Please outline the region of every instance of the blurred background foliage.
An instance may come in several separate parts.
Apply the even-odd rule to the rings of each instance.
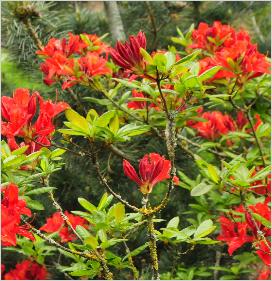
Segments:
[[[141,29],[147,34],[148,50],[165,49],[171,44],[171,37],[177,35],[176,26],[186,33],[192,23],[196,26],[202,21],[209,23],[219,20],[236,28],[243,28],[247,30],[258,45],[260,51],[270,56],[271,42],[270,26],[271,18],[270,10],[271,6],[270,1],[165,1],[151,2],[124,1],[117,2],[124,30],[126,36],[137,33]],[[20,13],[18,2],[3,1],[2,6],[2,36],[1,77],[2,95],[11,95],[14,88],[23,87],[38,91],[45,97],[55,99],[56,93],[56,86],[48,87],[43,84],[42,75],[39,69],[39,63],[35,52],[37,48],[24,23],[24,18]],[[31,22],[42,43],[46,44],[49,38],[64,36],[68,32],[77,33],[95,33],[101,36],[106,33],[110,34],[104,39],[111,45],[115,40],[112,35],[109,15],[106,10],[103,1],[94,2],[76,1],[64,1],[36,2],[28,2],[31,12]],[[98,181],[90,159],[66,153],[64,167],[51,178],[51,185],[58,187],[56,194],[63,208],[69,210],[80,209],[76,198],[83,197],[96,204],[104,191]],[[219,246],[213,246],[208,250],[206,245],[198,246],[184,254],[188,249],[159,244],[160,270],[164,279],[214,279],[215,271],[211,268],[216,262]],[[122,161],[105,149],[102,157],[103,168],[111,177],[113,183],[117,183],[114,189],[132,202],[140,199],[139,193],[125,177],[122,172]],[[180,216],[182,227],[186,226],[186,213],[189,203],[195,202],[186,190],[177,188],[168,207],[161,213],[161,217],[168,220],[175,216]],[[162,154],[166,154],[165,148],[159,140],[139,137],[133,139],[133,143],[127,143],[125,147],[119,146],[125,153],[132,155],[135,160],[141,157],[146,153],[155,151]],[[247,259],[243,256],[243,264],[223,253],[221,259],[221,265],[234,267],[231,277],[235,279],[250,279],[248,271],[243,269]],[[186,175],[193,178],[197,177],[197,170],[187,154],[179,154],[177,164]],[[140,277],[145,280],[145,265],[148,266],[149,256],[144,252],[135,258],[135,265],[143,269]],[[70,97],[68,92],[63,92],[59,86],[57,90],[58,98],[65,100],[73,106],[73,101]],[[129,241],[133,248],[142,245],[145,239],[145,234],[141,233],[133,241]],[[152,194],[152,200],[158,200],[162,197],[163,185],[158,185]],[[74,91],[81,96],[97,96],[97,93],[91,93],[82,88],[78,87]],[[53,208],[49,207],[38,217],[42,220],[53,212]],[[102,109],[92,103],[85,103],[86,107],[93,107],[100,113]],[[58,120],[60,127],[62,123],[62,116]],[[207,153],[206,160],[213,155]],[[56,275],[61,279],[65,277]],[[83,148],[85,143],[80,143]],[[124,280],[129,277],[124,275]],[[167,251],[161,251],[163,247]]]

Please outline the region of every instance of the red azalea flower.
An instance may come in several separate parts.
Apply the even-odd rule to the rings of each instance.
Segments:
[[[111,50],[111,55],[115,63],[125,69],[128,69],[137,72],[142,73],[145,68],[145,63],[143,58],[140,52],[140,48],[146,49],[146,38],[145,34],[141,31],[135,36],[130,36],[128,41],[123,44],[119,41],[116,44],[115,48]]]
[[[128,102],[127,106],[129,107],[127,108],[136,109],[146,109],[146,101],[132,101]],[[145,95],[141,92],[136,91],[138,90],[133,89],[132,92],[132,96],[135,98],[145,98]],[[153,103],[151,103],[147,106],[150,108],[156,108],[156,105]]]
[[[99,75],[111,74],[111,69],[110,69],[106,66],[107,60],[100,56],[94,53],[88,52],[86,56],[79,58],[78,63],[80,67],[81,70],[89,77],[93,77]]]
[[[81,53],[83,49],[87,47],[87,44],[82,41],[79,35],[75,35],[71,33],[68,33],[69,37],[69,39],[63,38],[61,39],[51,38],[48,43],[42,50],[38,50],[36,53],[39,55],[47,57],[52,57],[57,54],[60,54],[66,57],[68,57],[72,55],[73,54],[79,54]]]
[[[230,43],[228,41],[232,38],[235,33],[234,29],[230,26],[228,25],[224,25],[220,22],[219,21],[215,21],[211,27],[206,23],[202,22],[199,25],[197,29],[193,31],[192,35],[192,39],[193,43],[188,47],[191,48],[198,48],[206,50],[213,52],[221,47],[223,43],[229,44]]]
[[[53,118],[58,114],[69,107],[69,105],[63,102],[53,103],[50,100],[45,102],[38,92],[34,92],[31,96],[28,89],[16,89],[13,94],[12,98],[2,96],[2,116],[7,121],[2,121],[2,130],[1,134],[6,137],[11,150],[19,148],[15,138],[16,137],[24,138],[24,142],[20,145],[29,145],[27,153],[31,153],[40,149],[41,145],[34,142],[33,139],[42,144],[48,146],[50,143],[51,136],[55,129],[53,122]],[[36,101],[38,97],[40,106],[38,118],[34,124],[31,123],[36,113]]]
[[[255,245],[258,250],[257,249],[256,253],[264,263],[268,266],[272,265],[271,264],[271,243],[267,241],[266,244],[264,241],[260,241]],[[268,246],[269,244],[269,248]]]
[[[248,124],[248,120],[245,115],[243,111],[238,111],[237,114],[236,122],[238,129],[240,129],[241,130],[244,126]]]
[[[28,260],[25,260],[20,263],[16,264],[15,268],[4,275],[4,280],[43,280],[47,279],[48,275],[46,268],[44,266],[32,261]]]
[[[158,183],[165,180],[170,178],[171,162],[158,154],[154,153],[146,154],[140,161],[139,166],[139,172],[140,178],[134,168],[127,160],[123,160],[123,167],[125,175],[138,184],[142,193],[145,194],[151,193],[154,186]],[[177,185],[178,183],[178,179],[176,176],[174,180]]]
[[[217,239],[218,240],[226,242],[228,246],[228,251],[229,255],[232,255],[234,251],[235,251],[243,245],[248,242],[252,242],[253,241],[253,237],[247,235],[247,223],[235,222],[234,222],[223,216],[219,217],[219,221],[221,225],[221,232]]]
[[[259,215],[268,221],[270,221],[271,215],[271,210],[269,207],[267,202],[265,203],[263,203],[259,202],[259,203],[249,206],[249,210],[250,208],[252,212],[257,214]],[[265,236],[271,236],[271,233],[270,228],[267,227],[257,220],[255,220],[259,230],[263,232]],[[249,216],[246,216],[246,221],[247,219],[248,224],[254,233],[257,234],[257,230],[255,224],[253,223],[250,224],[247,218]]]
[[[251,43],[250,38],[247,32],[242,30],[237,33],[234,29],[227,25],[223,25],[219,22],[215,21],[211,27],[204,23],[200,23],[198,29],[193,31],[192,36],[193,44],[188,48],[199,48],[210,52],[212,56],[208,56],[200,61],[200,74],[214,66],[222,66],[222,69],[217,72],[213,78],[208,81],[212,81],[218,79],[235,78],[235,77],[239,78],[239,83],[244,83],[246,80],[254,78],[266,73],[270,73],[270,64],[266,57],[257,51],[257,46]]]
[[[45,224],[39,229],[48,233],[58,232],[59,235],[61,239],[61,242],[65,243],[67,242],[76,240],[77,238],[70,228],[70,227],[66,226],[65,222],[60,213],[61,212],[57,212],[52,215],[52,217],[47,219]],[[64,213],[67,217],[73,228],[76,229],[76,225],[80,225],[86,228],[88,227],[87,224],[86,220],[78,216],[75,216],[66,211]]]
[[[200,114],[200,117],[207,120],[206,122],[189,122],[186,124],[197,130],[199,135],[207,139],[214,140],[222,135],[224,135],[231,131],[235,131],[235,123],[233,119],[228,115],[225,115],[218,111],[214,111],[212,112],[205,112]]]
[[[19,199],[19,192],[18,187],[14,184],[9,184],[8,186],[2,189],[3,194],[3,198],[1,202],[1,235],[2,245],[7,246],[16,246],[17,241],[16,240],[16,234],[24,236],[32,240],[36,240],[32,234],[25,225],[20,225],[20,220],[21,222],[20,216],[23,215],[31,216],[31,211],[26,206],[26,201]]]

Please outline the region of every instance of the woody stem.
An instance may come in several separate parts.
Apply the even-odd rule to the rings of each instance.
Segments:
[[[90,259],[97,260],[98,260],[97,256],[93,254],[89,253],[85,253],[70,249],[65,247],[57,242],[53,239],[48,237],[41,232],[25,220],[22,217],[22,221],[37,235],[49,243],[57,247],[58,248],[70,253]]]
[[[152,276],[152,280],[160,280],[159,272],[158,269],[159,269],[158,262],[157,250],[156,239],[154,224],[153,219],[153,215],[148,215],[147,218],[147,222],[149,238],[149,246],[151,259],[152,265],[153,274]]]
[[[23,22],[25,25],[36,46],[39,47],[37,48],[41,50],[43,49],[43,45],[36,31],[35,31],[30,19],[31,18],[26,18]]]
[[[94,145],[92,141],[90,140],[89,139],[91,147],[92,157],[93,164],[95,168],[99,178],[101,182],[109,193],[111,194],[118,200],[126,206],[136,212],[140,211],[139,210],[137,207],[132,205],[126,201],[118,194],[114,192],[108,183],[106,178],[103,175],[101,171],[99,162],[98,161],[96,153],[94,150]]]

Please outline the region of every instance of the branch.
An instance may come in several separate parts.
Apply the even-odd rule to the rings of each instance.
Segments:
[[[101,171],[99,162],[98,162],[96,153],[95,153],[92,141],[90,140],[91,147],[92,151],[92,160],[99,178],[101,182],[109,193],[111,194],[118,200],[126,206],[136,212],[139,212],[139,209],[135,206],[132,205],[126,201],[118,194],[114,192],[108,183],[106,178],[103,175]]]
[[[57,247],[58,248],[70,253],[90,259],[95,260],[99,260],[97,256],[91,253],[85,253],[74,250],[69,249],[55,241],[54,239],[50,238],[49,238],[45,235],[39,230],[37,229],[29,223],[24,219],[22,217],[22,221],[36,234],[40,237],[45,240],[49,243]]]
[[[31,22],[30,18],[27,18],[23,20],[22,21],[26,27],[29,33],[38,49],[42,50],[43,49],[43,45],[41,41],[38,36],[38,35],[34,29],[34,28]]]
[[[264,168],[266,164],[265,161],[264,155],[262,150],[262,146],[260,141],[254,129],[254,127],[253,123],[251,119],[250,112],[250,108],[246,111],[246,115],[250,125],[254,137],[258,148],[262,159],[263,164]]]

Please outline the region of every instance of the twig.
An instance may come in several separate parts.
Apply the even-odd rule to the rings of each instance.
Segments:
[[[251,119],[250,112],[250,108],[246,111],[246,115],[250,125],[254,137],[259,151],[262,159],[263,164],[264,168],[266,164],[265,161],[264,155],[262,150],[262,146],[258,137],[255,131],[253,123]]]
[[[43,45],[41,41],[38,36],[38,35],[34,29],[34,28],[31,22],[30,18],[25,18],[22,22],[24,23],[35,44],[38,48],[38,49],[42,50],[43,49]]]
[[[49,243],[57,247],[58,248],[70,253],[80,256],[84,257],[85,258],[96,260],[98,260],[98,257],[95,255],[91,253],[85,253],[74,250],[69,249],[55,241],[54,239],[50,238],[49,238],[45,235],[39,230],[37,229],[29,223],[23,218],[22,217],[22,221],[36,234],[45,240]]]
[[[90,143],[92,152],[92,160],[99,178],[101,182],[109,193],[110,193],[118,200],[126,206],[136,212],[140,211],[139,210],[137,207],[132,205],[126,201],[118,194],[113,191],[109,185],[106,178],[103,175],[100,169],[100,167],[99,163],[97,159],[96,153],[95,153],[92,141],[90,139]]]
[[[132,272],[133,272],[133,276],[134,280],[138,280],[139,276],[139,273],[137,269],[134,264],[131,254],[131,252],[125,241],[123,241],[123,243],[125,247],[126,253],[128,257],[128,260],[130,264]]]

